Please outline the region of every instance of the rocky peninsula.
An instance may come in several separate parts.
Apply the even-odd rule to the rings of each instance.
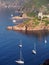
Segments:
[[[48,32],[49,32],[49,19],[47,19],[47,18],[42,20],[42,21],[37,18],[32,18],[34,19],[29,19],[26,21],[20,24],[13,26],[8,26],[7,29],[10,30],[18,31],[25,32],[33,32],[38,33],[39,31],[42,32],[44,31],[45,33],[45,31]]]

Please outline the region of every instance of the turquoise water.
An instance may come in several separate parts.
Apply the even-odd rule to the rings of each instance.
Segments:
[[[32,33],[32,35],[24,34],[19,32],[6,30],[6,27],[9,25],[13,25],[11,26],[15,25],[10,19],[11,15],[11,11],[10,11],[6,9],[7,10],[1,10],[0,13],[0,65],[19,65],[14,61],[17,60],[19,57],[19,47],[18,49],[19,40],[22,40],[23,48],[22,49],[23,53],[22,51],[24,60],[24,63],[25,61],[24,65],[39,65],[44,62],[44,60],[48,59],[49,57],[49,35],[42,36],[40,39],[38,36],[34,36]],[[32,54],[32,49],[34,49],[34,43],[36,43],[36,46],[37,54],[35,55]],[[44,43],[45,38],[45,36],[47,40],[47,44]],[[23,22],[21,21],[16,21],[19,22]],[[14,11],[13,13],[15,14]]]

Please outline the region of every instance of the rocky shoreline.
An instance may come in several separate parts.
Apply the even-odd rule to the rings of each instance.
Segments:
[[[49,31],[49,24],[48,26],[36,27],[35,28],[24,26],[22,27],[17,25],[15,26],[8,26],[7,29],[9,30],[20,31],[28,31],[26,32],[31,31],[31,32],[38,31],[36,33],[39,31]]]
[[[23,22],[23,23],[13,26],[8,26],[7,29],[10,30],[19,31],[23,32],[27,32],[28,33],[29,32],[38,34],[41,33],[46,33],[44,32],[49,33],[49,24],[45,25],[45,22],[42,21],[42,22],[36,19],[35,21],[33,20],[28,20],[27,22]],[[38,21],[38,22],[37,23],[37,21]]]

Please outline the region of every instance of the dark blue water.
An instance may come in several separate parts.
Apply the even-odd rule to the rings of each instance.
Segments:
[[[11,14],[11,11],[7,10],[3,10],[5,11],[1,10],[0,13],[0,65],[19,65],[14,61],[17,60],[18,60],[19,56],[19,47],[18,49],[19,40],[22,40],[23,46],[23,50],[22,48],[23,54],[23,56],[25,64],[23,65],[39,65],[45,61],[43,60],[45,60],[49,58],[49,34],[47,37],[46,35],[47,43],[46,45],[44,42],[45,38],[46,37],[42,36],[41,40],[37,37],[33,35],[22,34],[22,33],[14,31],[10,31],[6,30],[6,28],[8,25],[12,25],[12,26],[16,24],[12,23],[12,21],[10,19],[11,15],[10,17]],[[34,43],[36,43],[36,46],[37,54],[35,55],[32,54],[32,50],[34,47]],[[20,22],[20,21],[19,20],[19,22]]]

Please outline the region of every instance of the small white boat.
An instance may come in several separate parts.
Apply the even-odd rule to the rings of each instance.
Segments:
[[[33,54],[36,54],[36,45],[34,43],[34,49],[32,51]]]
[[[19,60],[15,62],[19,64],[24,64],[24,61],[20,60]]]
[[[15,21],[17,20],[13,20],[13,23],[17,22]]]

